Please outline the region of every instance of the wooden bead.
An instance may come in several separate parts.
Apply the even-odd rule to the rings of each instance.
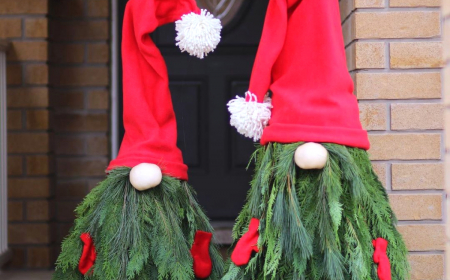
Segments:
[[[328,151],[320,144],[309,142],[311,143],[306,143],[298,147],[295,153],[294,158],[296,164],[299,168],[306,169],[323,169],[327,161],[328,157]]]
[[[157,186],[161,183],[162,179],[162,174],[161,170],[157,165],[153,164],[146,163],[142,163],[132,168],[129,176],[130,178],[130,182],[134,188],[140,191],[143,191]]]

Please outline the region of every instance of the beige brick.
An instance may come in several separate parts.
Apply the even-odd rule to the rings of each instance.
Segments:
[[[55,150],[56,154],[61,155],[80,155],[85,154],[85,143],[84,138],[79,137],[75,137],[71,135],[69,136],[59,136],[56,138],[55,145]]]
[[[356,9],[357,8],[383,8],[385,5],[385,0],[354,0]]]
[[[438,0],[390,0],[390,7],[439,7],[441,3],[440,2],[442,1]]]
[[[394,130],[422,129],[443,129],[443,123],[444,107],[442,104],[430,103],[422,103],[418,104],[391,104],[391,129]]]
[[[22,175],[23,173],[23,161],[22,156],[13,156],[9,155],[8,158],[8,175],[11,176],[15,176]]]
[[[48,11],[48,0],[2,0],[2,4],[0,6],[0,14],[46,14]]]
[[[440,250],[444,250],[445,244],[445,225],[439,224],[422,224],[418,225],[399,225],[398,228],[404,239],[408,249],[411,251],[423,251]]]
[[[26,66],[26,75],[25,82],[30,85],[44,85],[48,84],[49,73],[48,72],[48,66],[44,64],[38,64],[34,65],[30,65]]]
[[[26,125],[27,129],[34,130],[44,130],[49,128],[49,111],[47,110],[28,110],[26,113]]]
[[[53,106],[59,109],[84,109],[85,105],[83,104],[85,103],[84,98],[84,93],[85,92],[76,90],[74,91],[67,91],[61,90],[63,91],[52,91],[52,98]]]
[[[444,275],[444,256],[441,254],[410,254],[408,258],[411,266],[411,280],[442,280]]]
[[[109,67],[62,67],[53,69],[52,74],[52,84],[59,86],[109,86]]]
[[[48,36],[48,22],[47,18],[29,18],[25,19],[25,36],[29,38],[47,38]]]
[[[10,224],[8,227],[8,240],[10,244],[44,244],[50,242],[50,229],[48,224],[44,223],[34,223],[30,224]]]
[[[92,155],[108,155],[109,151],[109,144],[108,146],[109,141],[108,137],[105,135],[106,136],[101,136],[89,137],[87,140],[87,154]]]
[[[30,175],[49,175],[51,172],[51,165],[50,167],[51,162],[50,157],[47,155],[34,155],[32,156],[27,156],[26,159],[26,166],[27,174]]]
[[[29,249],[28,247],[27,260],[27,265],[29,268],[38,269],[48,268],[52,266],[53,264],[51,260],[51,248],[49,247],[30,247]]]
[[[395,159],[402,160],[425,159],[441,159],[441,134],[383,134],[381,135],[369,135],[371,146],[369,153],[372,160],[391,160]]]
[[[92,176],[104,176],[108,163],[107,159],[105,158],[100,159],[96,158],[92,159],[86,158],[59,158],[57,161],[58,176],[63,177],[69,177]]]
[[[347,49],[347,65],[349,70],[360,69],[385,68],[385,42],[356,42],[350,45]]]
[[[375,172],[378,177],[378,178],[385,188],[387,185],[387,165],[384,163],[373,162],[372,164],[374,172]]]
[[[11,47],[8,51],[8,61],[47,61],[48,57],[48,42],[39,42],[31,41],[33,42],[19,41],[14,41],[11,43]]]
[[[110,51],[110,47],[108,44],[98,43],[96,44],[89,44],[88,47],[88,52],[87,61],[90,63],[105,63],[109,62]]]
[[[45,153],[49,151],[49,135],[46,133],[8,133],[8,153]]]
[[[109,15],[109,5],[110,1],[106,0],[91,0],[89,1],[88,2],[88,15],[94,17],[108,17]]]
[[[49,103],[49,99],[48,88],[9,88],[7,98],[9,108],[20,108],[41,107],[48,107]]]
[[[389,197],[392,207],[396,215],[399,220],[438,220],[442,219],[442,202],[443,198],[442,194],[414,194],[410,195],[404,194],[391,194]]]
[[[392,163],[392,190],[413,190],[436,189],[444,189],[444,163]]]
[[[429,11],[400,11],[398,12],[387,12],[383,13],[375,12],[361,12],[355,13],[355,39],[376,38],[376,39],[385,38],[427,38],[439,36],[441,32],[440,21],[440,16],[439,12]]]
[[[28,201],[26,204],[26,216],[28,221],[48,221],[50,217],[49,216],[49,202],[46,200],[38,200],[34,201]]]
[[[8,86],[15,85],[20,85],[22,82],[23,77],[22,72],[22,67],[21,65],[13,64],[8,64],[7,67],[7,84]]]
[[[442,6],[441,10],[442,14],[444,17],[448,17],[450,14],[450,5],[448,1],[449,0],[443,0],[442,2]]]
[[[443,75],[443,80],[444,78],[443,84],[444,90],[443,88],[444,96],[444,103],[448,108],[450,104],[450,93],[449,95],[450,89],[450,67],[448,66],[444,68]]]
[[[76,43],[52,43],[50,50],[50,61],[55,62],[59,64],[64,63],[81,63],[84,61],[85,53],[85,48],[84,44]]]
[[[17,130],[22,129],[22,111],[16,110],[8,110],[7,115],[7,126],[8,130]]]
[[[109,39],[109,20],[81,20],[79,21],[61,21],[51,27],[52,36],[55,40],[64,41],[73,41],[96,40],[105,40]]]
[[[23,219],[23,203],[20,201],[9,201],[8,204],[8,221],[22,221]]]
[[[391,68],[437,68],[443,66],[442,51],[442,42],[396,42],[390,44],[390,64]]]
[[[356,91],[359,99],[418,99],[441,98],[441,74],[438,72],[432,72],[422,73],[356,73]]]
[[[445,135],[444,134],[445,141],[445,147],[449,153],[450,151],[450,108],[447,108],[445,111],[444,117],[445,127],[445,131],[444,129]]]
[[[58,131],[63,132],[91,132],[96,131],[101,132],[106,132],[109,127],[109,119],[107,114],[92,114],[88,115],[74,114],[59,114],[55,119],[55,127]]]
[[[387,111],[386,104],[382,103],[359,103],[360,118],[362,125],[365,130],[386,130],[387,126]]]
[[[49,197],[50,193],[50,183],[48,178],[9,178],[8,181],[8,194],[9,198],[45,198]]]
[[[8,38],[21,37],[22,35],[22,22],[20,18],[1,18],[0,21],[0,38]]]
[[[66,19],[69,18],[83,17],[84,13],[84,6],[85,1],[83,0],[67,0],[63,1],[53,1],[51,6],[52,14],[53,17]],[[90,1],[92,0],[87,0]]]
[[[450,17],[444,21],[443,28],[444,28],[443,33],[443,47],[444,45],[443,52],[443,60],[449,62],[450,58],[450,48],[444,46],[449,46],[450,44]]]
[[[101,90],[99,91],[93,91],[89,92],[88,99],[88,108],[91,109],[101,109],[105,110],[109,108],[109,92],[105,90]]]

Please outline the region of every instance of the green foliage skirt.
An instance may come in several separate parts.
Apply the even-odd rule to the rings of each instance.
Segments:
[[[188,280],[195,279],[193,271],[193,261],[190,251],[197,230],[213,232],[207,218],[195,199],[195,194],[191,188],[186,182],[164,176],[161,184],[156,188],[141,192],[134,189],[129,182],[129,168],[119,168],[111,172],[106,179],[95,188],[76,209],[77,219],[69,235],[62,244],[62,251],[57,261],[57,267],[52,279],[57,280],[87,279],[102,280],[145,280]],[[83,248],[83,244],[79,237],[83,233],[89,233],[95,245],[97,254],[94,265],[85,277],[77,270]],[[213,280],[220,279],[223,271],[222,258],[216,247],[212,244],[209,251],[213,265],[212,273],[208,279]]]
[[[284,280],[324,280],[378,280],[377,268],[373,260],[373,240],[381,237],[389,242],[387,253],[391,266],[393,280],[409,280],[409,267],[407,259],[407,250],[401,236],[395,227],[396,219],[389,203],[387,193],[374,172],[366,151],[335,144],[322,144],[329,151],[329,158],[324,170],[302,170],[296,166],[293,158],[296,148],[303,143],[287,144],[271,143],[263,147],[259,147],[253,157],[256,161],[256,170],[247,201],[237,220],[232,236],[236,242],[248,229],[249,222],[253,218],[260,219],[258,247],[260,252],[254,254],[247,265],[237,266],[231,262],[223,280],[277,279]]]

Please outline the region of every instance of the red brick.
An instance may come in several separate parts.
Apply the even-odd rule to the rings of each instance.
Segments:
[[[88,2],[88,15],[94,17],[108,17],[109,15],[109,5],[110,1],[106,0],[91,0],[89,1]]]
[[[51,7],[51,14],[53,17],[66,19],[67,18],[82,17],[84,12],[84,5],[85,1],[81,0],[66,0],[62,1],[53,1]]]
[[[21,37],[22,33],[22,22],[20,18],[1,18],[0,21],[0,38],[8,38]]]
[[[84,180],[69,181],[65,181],[59,180],[56,189],[56,197],[59,198],[68,198],[72,199],[76,198],[81,199],[87,194],[86,181]]]
[[[90,63],[105,63],[109,62],[110,51],[110,47],[108,44],[104,43],[98,43],[94,44],[89,44],[88,47],[88,54],[87,61]]]
[[[90,109],[94,109],[105,110],[109,108],[109,92],[105,90],[101,90],[99,91],[93,91],[89,92],[88,99],[88,108]]]
[[[49,135],[46,133],[9,133],[8,138],[8,153],[45,153],[50,151],[49,143]]]
[[[26,76],[25,80],[26,84],[31,85],[47,85],[49,80],[49,75],[48,66],[45,64],[31,64],[33,65],[28,65],[25,70]]]
[[[47,38],[48,36],[48,22],[47,18],[29,18],[25,19],[25,36],[29,38]]]
[[[50,193],[50,182],[48,178],[9,178],[8,181],[8,194],[9,198],[45,198],[49,197]]]
[[[8,239],[10,244],[44,244],[50,242],[50,234],[49,225],[45,223],[35,223],[31,224],[10,224],[8,227]]]
[[[25,256],[26,255],[25,248],[14,246],[10,246],[10,248],[12,251],[12,259],[4,266],[8,269],[19,269],[23,268],[26,263]]]
[[[80,155],[85,154],[85,142],[84,138],[72,136],[57,136],[55,143],[56,154],[61,155]]]
[[[79,201],[73,202],[75,201],[63,201],[65,202],[57,203],[57,208],[56,213],[57,213],[56,217],[58,221],[65,221],[72,222],[75,218],[75,213],[74,211],[79,203]]]
[[[53,106],[57,109],[84,109],[84,93],[81,91],[73,91],[65,92],[67,91],[52,91],[52,100]]]

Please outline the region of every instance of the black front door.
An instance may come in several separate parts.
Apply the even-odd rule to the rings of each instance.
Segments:
[[[229,124],[229,114],[225,104],[236,95],[243,95],[247,89],[252,68],[262,30],[268,0],[244,0],[239,9],[230,9],[234,14],[228,16],[231,20],[224,28],[222,35],[222,40],[216,51],[203,60],[192,57],[185,53],[181,53],[175,45],[175,33],[173,24],[161,27],[152,36],[155,42],[159,47],[166,61],[168,67],[171,91],[178,124],[178,145],[183,152],[185,162],[189,167],[189,182],[197,191],[200,203],[205,209],[209,217],[214,220],[233,220],[242,208],[253,172],[252,167],[246,172],[246,167],[252,153],[255,149],[253,140],[240,136]],[[122,0],[122,8],[126,1]],[[235,2],[233,1],[217,1],[221,2]]]

